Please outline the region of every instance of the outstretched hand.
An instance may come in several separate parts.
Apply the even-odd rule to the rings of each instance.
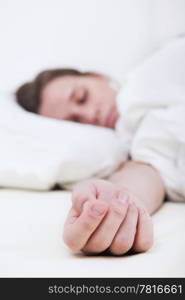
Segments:
[[[105,180],[92,180],[83,182],[75,186],[72,196],[72,206],[70,210],[64,226],[64,231],[63,235],[64,241],[69,248],[75,251],[79,251],[80,250],[87,254],[99,254],[107,250],[114,255],[122,255],[131,250],[135,252],[143,252],[148,250],[153,244],[153,229],[151,217],[143,206],[142,202],[135,196],[125,189],[121,188],[115,184]]]

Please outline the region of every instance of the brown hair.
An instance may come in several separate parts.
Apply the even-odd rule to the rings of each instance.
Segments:
[[[65,68],[59,68],[57,69],[51,69],[43,71],[38,74],[33,81],[28,82],[19,87],[15,93],[16,97],[16,101],[27,111],[37,113],[39,108],[40,102],[40,95],[42,90],[46,85],[48,83],[52,80],[60,76],[84,76],[94,75],[98,76],[101,75],[93,72],[82,72],[75,69]]]

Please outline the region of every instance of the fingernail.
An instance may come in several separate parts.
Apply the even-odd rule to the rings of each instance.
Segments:
[[[98,203],[94,204],[91,208],[91,211],[94,216],[100,216],[104,214],[106,209],[105,207],[106,206],[100,203]]]
[[[129,202],[129,195],[127,194],[123,195],[120,195],[118,199],[118,201],[122,203],[122,204],[125,203],[123,204],[128,204]]]

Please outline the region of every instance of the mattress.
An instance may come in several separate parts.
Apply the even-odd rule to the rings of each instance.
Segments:
[[[79,252],[74,253],[65,246],[62,240],[62,234],[63,224],[71,204],[70,197],[71,193],[67,191],[59,191],[41,192],[7,189],[0,189],[0,277],[185,277],[185,203],[174,203],[166,202],[160,210],[153,216],[155,233],[155,243],[151,250],[146,253],[119,257],[105,256],[85,256]]]

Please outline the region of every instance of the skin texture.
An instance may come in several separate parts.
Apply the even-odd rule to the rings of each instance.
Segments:
[[[72,197],[72,207],[69,213],[64,227],[63,238],[67,246],[74,251],[82,251],[86,254],[100,254],[107,250],[113,255],[121,255],[125,254],[129,251],[136,252],[144,252],[150,249],[153,244],[153,227],[151,215],[154,212],[160,207],[164,199],[164,186],[157,172],[151,166],[131,161],[122,166],[119,171],[114,174],[107,180],[93,180],[80,183],[74,189]],[[143,188],[147,185],[147,189]]]
[[[117,120],[119,116],[116,105],[116,90],[111,88],[109,84],[110,80],[103,76],[94,76],[68,76],[55,78],[44,87],[41,94],[41,102],[38,113],[44,116],[61,120],[66,120],[110,128],[114,129]]]
[[[72,196],[72,205],[65,223],[63,235],[64,241],[69,248],[74,251],[82,251],[86,254],[100,254],[107,250],[113,255],[121,255],[125,254],[129,251],[138,252],[144,252],[151,248],[153,241],[153,228],[151,215],[160,207],[164,199],[165,193],[165,188],[160,176],[153,167],[142,162],[128,161],[121,166],[117,171],[105,180],[96,179],[89,181],[85,181],[75,186]],[[106,127],[114,129],[119,116],[116,105],[116,91],[110,87],[109,79],[103,76],[67,76],[54,79],[46,85],[41,94],[41,104],[39,110],[39,114],[47,117]]]

